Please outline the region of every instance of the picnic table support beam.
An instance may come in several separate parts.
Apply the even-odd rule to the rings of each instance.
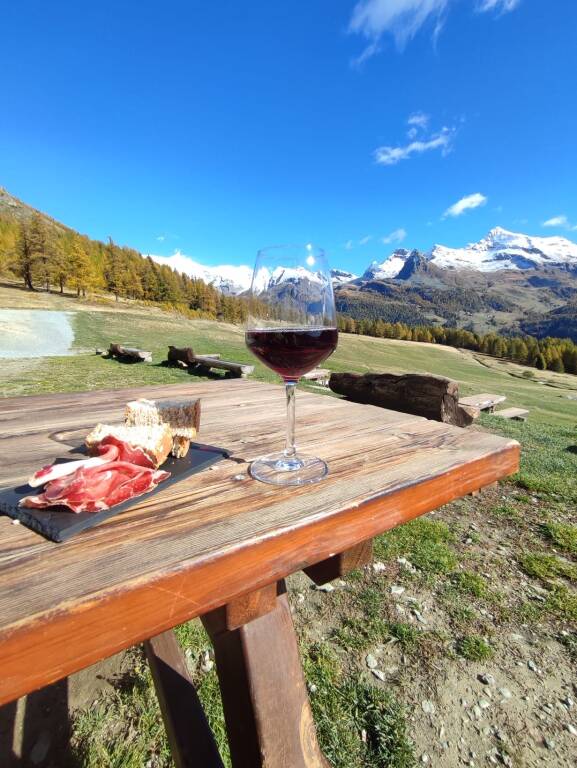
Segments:
[[[332,581],[337,578],[342,577],[354,570],[363,566],[371,563],[373,558],[373,540],[369,539],[344,551],[315,564],[304,568],[303,570],[314,583],[320,586]]]
[[[295,633],[284,583],[280,581],[274,609],[232,631],[226,627],[226,611],[219,609],[201,617],[213,643],[233,768],[330,768],[318,745]]]
[[[153,679],[174,761],[176,768],[224,768],[213,736],[186,665],[186,661],[173,629],[145,641],[144,646]]]

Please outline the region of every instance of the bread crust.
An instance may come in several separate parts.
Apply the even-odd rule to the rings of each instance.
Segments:
[[[169,426],[162,424],[147,427],[120,425],[109,425],[98,423],[85,438],[85,444],[89,454],[93,455],[97,453],[97,447],[108,435],[128,444],[131,447],[139,450],[148,457],[155,467],[159,467],[168,458],[173,446],[173,439]]]

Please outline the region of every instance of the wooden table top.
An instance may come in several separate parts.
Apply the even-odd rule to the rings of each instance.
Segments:
[[[70,452],[96,422],[122,422],[125,402],[143,396],[159,399],[192,396],[202,398],[201,441],[230,450],[231,458],[147,498],[132,509],[62,544],[54,544],[3,516],[0,521],[0,705],[239,596],[270,583],[518,470],[518,443],[479,431],[469,431],[418,417],[304,392],[297,392],[297,443],[301,449],[324,458],[331,468],[328,478],[316,485],[300,488],[280,488],[255,481],[246,474],[250,460],[283,447],[285,420],[284,394],[281,388],[244,379],[160,387],[0,399],[0,487],[20,485],[36,468]]]

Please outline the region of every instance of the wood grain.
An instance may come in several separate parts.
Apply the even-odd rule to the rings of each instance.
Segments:
[[[408,415],[306,393],[297,395],[297,435],[299,446],[329,461],[329,478],[314,487],[284,489],[256,482],[247,475],[248,463],[259,455],[276,449],[283,443],[284,401],[281,387],[239,380],[0,400],[0,485],[18,485],[36,468],[72,451],[96,422],[122,421],[125,401],[142,397],[162,400],[188,396],[203,397],[202,441],[225,448],[233,458],[143,501],[138,506],[64,544],[52,544],[0,517],[0,704],[10,700],[245,594],[336,554],[397,525],[514,472],[518,466],[518,443],[481,432],[471,432]]]
[[[176,768],[224,768],[214,738],[187,667],[186,661],[174,632],[170,630],[145,642],[144,646],[160,706],[173,758]]]
[[[431,374],[412,373],[408,374],[380,373],[369,373],[361,374],[345,372],[331,373],[329,388],[355,402],[375,405],[417,415],[462,427],[469,426],[479,414],[477,409],[460,406],[458,390],[458,382],[444,377]]]
[[[213,643],[233,768],[330,768],[319,748],[299,656],[298,647],[284,585],[280,585],[279,595],[271,612],[233,631],[227,629],[221,612],[205,615],[203,622]]]
[[[373,558],[373,540],[369,539],[329,558],[321,561],[311,566],[304,568],[305,573],[318,585],[323,585],[337,578],[344,576],[362,566],[369,564]]]

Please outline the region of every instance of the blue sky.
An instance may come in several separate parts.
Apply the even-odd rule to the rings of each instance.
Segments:
[[[532,234],[562,234],[577,241],[577,4],[571,0],[305,0],[285,4],[279,0],[135,1],[86,3],[34,0],[4,5],[0,63],[4,77],[0,137],[0,184],[22,199],[95,238],[111,237],[145,252],[168,255],[177,249],[203,263],[251,263],[258,247],[283,242],[312,241],[328,249],[333,265],[359,272],[373,259],[383,260],[397,245],[427,249],[436,241],[453,247],[478,239],[495,225]]]

